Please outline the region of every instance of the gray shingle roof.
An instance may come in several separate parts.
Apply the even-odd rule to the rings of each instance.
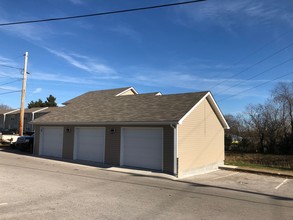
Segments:
[[[120,96],[115,96],[119,93],[128,88],[123,88],[122,89],[95,91],[86,93],[68,101],[66,106],[59,108],[55,111],[45,115],[33,121],[34,124],[81,124],[124,123],[150,123],[177,122],[198,102],[209,92],[202,92],[178,94],[166,95],[143,94]]]
[[[10,112],[17,111],[14,109],[0,109],[0,114],[6,114]]]
[[[67,101],[62,104],[66,105],[69,104],[73,102],[79,102],[81,100],[86,99],[91,97],[100,96],[115,96],[120,93],[131,87],[126,87],[124,88],[120,88],[108,90],[103,90],[91,91],[79,96]]]

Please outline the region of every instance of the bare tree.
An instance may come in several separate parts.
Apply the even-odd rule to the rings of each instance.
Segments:
[[[276,87],[273,89],[272,94],[274,101],[279,104],[283,108],[284,112],[284,119],[289,122],[290,128],[291,143],[293,143],[293,82],[288,83],[284,82],[279,82]]]
[[[263,112],[264,112],[264,108],[263,105],[259,104],[257,105],[249,105],[246,109],[245,114],[249,115],[248,116],[248,118],[246,120],[246,125],[249,129],[251,137],[251,138],[255,138],[258,146],[258,150],[261,152],[264,152],[265,146],[265,118]]]
[[[0,109],[3,110],[8,110],[13,109],[9,106],[4,104],[0,104]]]

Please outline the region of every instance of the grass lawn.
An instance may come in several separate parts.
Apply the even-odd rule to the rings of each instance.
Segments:
[[[264,169],[279,170],[293,172],[293,155],[270,155],[266,154],[244,153],[239,153],[225,152],[225,164],[228,165],[232,165],[242,167],[255,168],[260,169]]]

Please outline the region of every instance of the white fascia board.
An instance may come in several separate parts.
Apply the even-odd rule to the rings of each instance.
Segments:
[[[182,124],[185,119],[197,106],[201,104],[201,102],[203,102],[209,94],[209,92],[203,97],[202,98],[202,99],[195,104],[183,117],[179,120],[178,124]]]
[[[38,112],[42,111],[46,109],[48,109],[48,107],[44,107],[44,108],[37,110],[31,113],[33,113],[34,114]]]
[[[4,115],[10,114],[14,112],[19,110],[20,109],[17,109],[10,111],[3,114]]]
[[[216,111],[216,113],[223,124],[225,129],[230,129],[230,128],[222,113],[213,97],[211,93],[209,92],[208,100],[210,101],[213,106],[211,107],[214,107]]]
[[[129,87],[129,88],[123,91],[116,95],[116,96],[120,96],[125,93],[129,91],[129,90],[133,90],[134,93],[137,94],[139,93],[132,87]]]
[[[212,106],[212,107],[217,115],[222,124],[225,129],[229,129],[230,128],[219,108],[212,95],[209,91],[205,96],[190,109],[179,121],[179,124],[182,124],[186,117],[199,105],[206,99],[208,99],[208,100]]]

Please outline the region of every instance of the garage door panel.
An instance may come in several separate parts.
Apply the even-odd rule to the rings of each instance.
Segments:
[[[41,127],[40,149],[40,155],[58,157],[62,157],[63,149],[63,127]]]
[[[79,128],[76,128],[75,133],[75,159],[82,160],[98,162],[104,162],[104,158],[105,138],[105,129],[103,128],[90,128],[83,127]]]
[[[122,150],[121,157],[122,165],[138,167],[152,169],[162,170],[162,149],[163,145],[162,140],[162,129],[158,128],[124,128],[122,134]]]

